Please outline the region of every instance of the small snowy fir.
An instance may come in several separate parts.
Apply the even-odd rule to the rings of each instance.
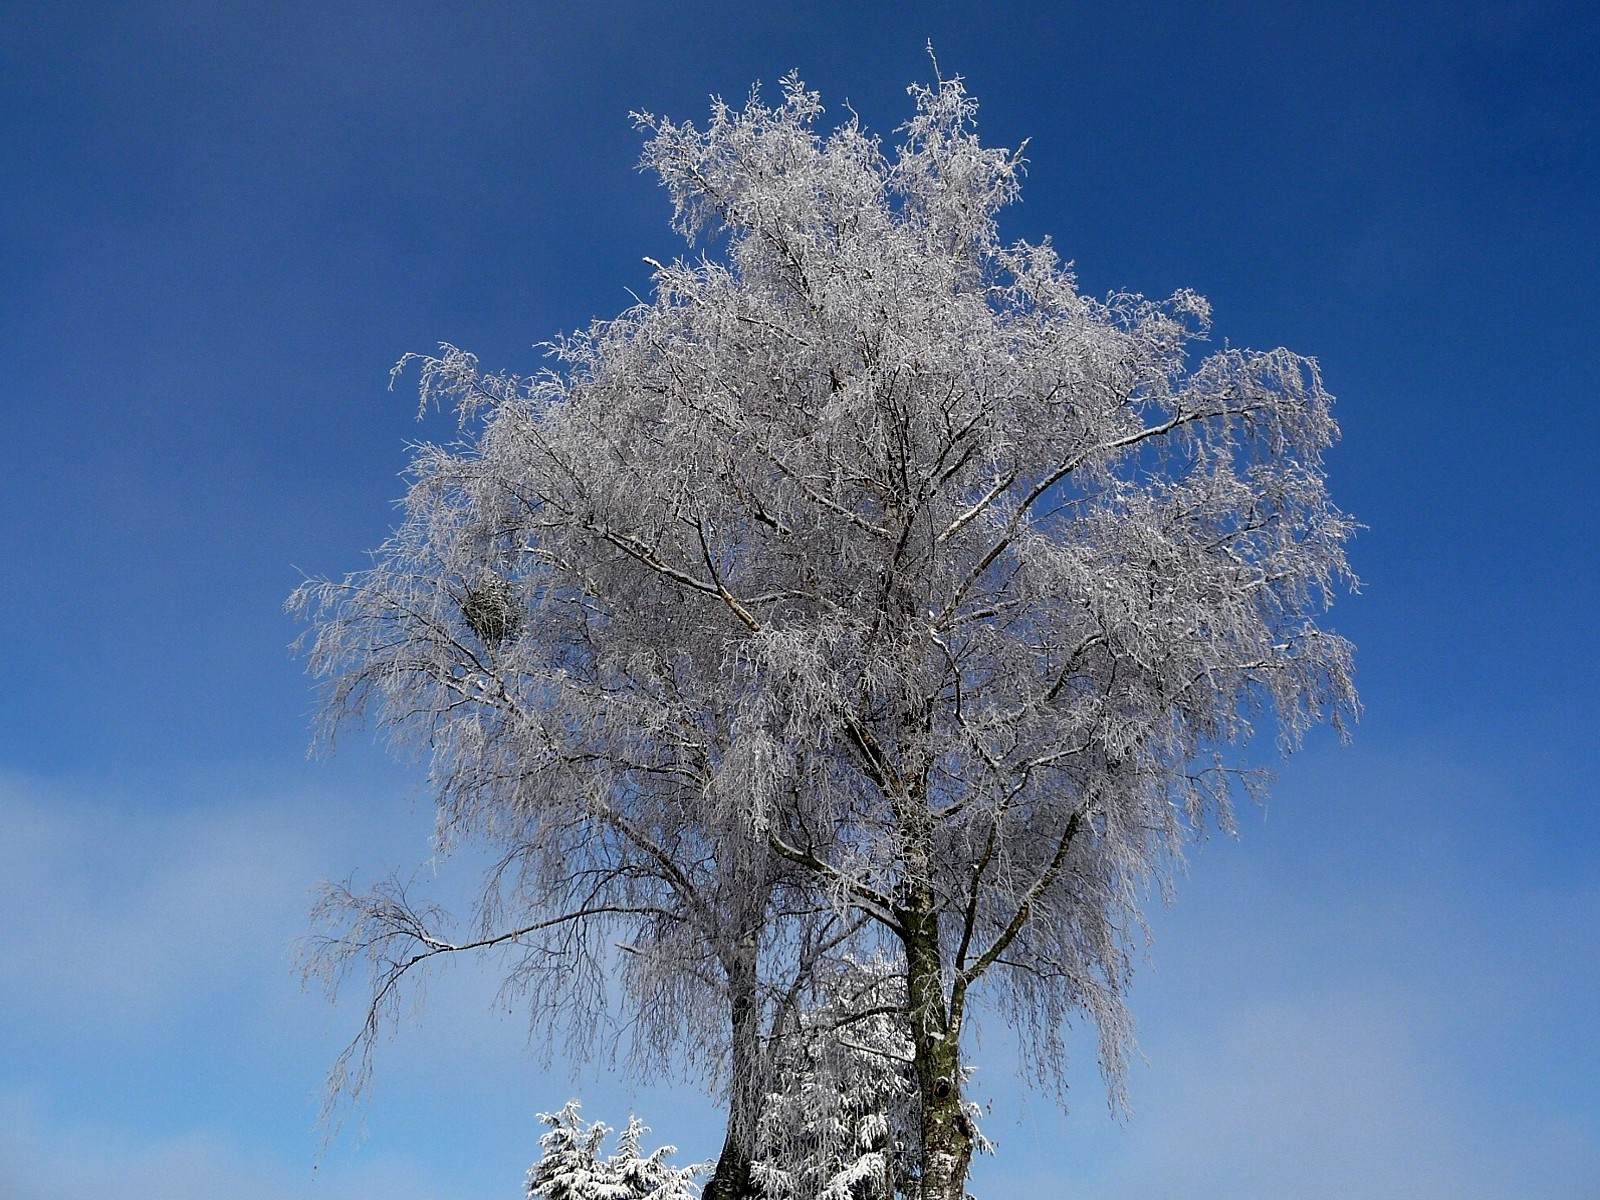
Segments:
[[[906,1026],[903,980],[892,964],[878,956],[864,961],[844,957],[818,973],[818,1002],[795,1013],[795,1025],[775,1044],[774,1089],[767,1097],[758,1133],[755,1175],[765,1195],[778,1200],[887,1200],[914,1193],[918,1090],[912,1067],[913,1045]],[[979,1152],[993,1153],[992,1145],[977,1128],[978,1105],[963,1104],[968,1129]]]
[[[541,1157],[529,1171],[525,1194],[532,1200],[698,1200],[698,1191],[693,1182],[702,1169],[697,1166],[682,1168],[669,1166],[665,1161],[677,1148],[666,1144],[645,1157],[640,1154],[640,1139],[649,1129],[632,1115],[625,1130],[619,1135],[617,1153],[602,1159],[599,1152],[611,1129],[601,1122],[587,1123],[579,1116],[580,1103],[569,1101],[559,1113],[538,1113],[539,1119],[551,1128],[540,1137]]]

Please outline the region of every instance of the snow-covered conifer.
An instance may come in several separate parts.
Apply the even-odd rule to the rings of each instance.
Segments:
[[[908,1032],[903,973],[881,956],[865,960],[842,957],[818,966],[810,981],[812,1003],[796,1007],[774,1041],[771,1083],[756,1141],[757,1176],[770,1200],[893,1200],[894,1195],[913,1195],[918,1171],[918,1088],[912,1071],[914,1046]],[[967,1115],[979,1150],[992,1153],[993,1147],[977,1128],[978,1107],[968,1102]]]
[[[665,1160],[677,1150],[668,1144],[647,1155],[641,1154],[641,1138],[649,1130],[633,1115],[618,1138],[617,1152],[602,1159],[601,1149],[612,1129],[600,1122],[586,1123],[579,1114],[580,1103],[573,1099],[558,1112],[537,1114],[549,1128],[540,1138],[541,1156],[528,1173],[526,1192],[530,1200],[699,1200],[693,1183],[701,1167],[672,1167]]]
[[[756,1140],[757,1178],[771,1200],[889,1200],[906,1189],[907,1173],[914,1160],[916,1085],[910,1072],[913,1048],[906,1030],[904,994],[900,975],[881,959],[860,963],[845,959],[819,970],[813,984],[818,1001],[795,1011],[775,1041],[771,1087]]]

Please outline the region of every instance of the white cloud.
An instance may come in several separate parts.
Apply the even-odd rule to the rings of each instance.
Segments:
[[[431,982],[426,1009],[380,1050],[366,1146],[357,1153],[347,1135],[313,1174],[315,1084],[358,1021],[353,1004],[333,1012],[296,988],[287,946],[305,927],[306,888],[321,877],[415,861],[426,854],[427,812],[282,789],[164,808],[0,778],[0,904],[9,915],[8,953],[0,958],[0,1026],[49,1046],[0,1063],[0,1196],[22,1200],[172,1200],[227,1195],[237,1200],[454,1200],[455,1193],[512,1198],[537,1134],[531,1115],[580,1094],[589,1113],[617,1125],[632,1107],[689,1156],[715,1152],[716,1110],[691,1090],[541,1072],[526,1054],[522,1017],[492,1011],[492,969],[452,963]],[[999,1103],[987,1125],[1002,1153],[979,1169],[978,1194],[1043,1200],[1494,1200],[1592,1200],[1600,1169],[1600,1121],[1584,1108],[1595,1045],[1587,1016],[1600,1001],[1591,948],[1600,944],[1600,886],[1589,876],[1554,878],[1507,860],[1505,845],[1465,827],[1419,871],[1408,848],[1331,842],[1308,806],[1274,813],[1272,827],[1201,851],[1175,912],[1158,916],[1155,969],[1142,969],[1133,999],[1151,1061],[1132,1080],[1136,1114],[1124,1128],[1105,1120],[1089,1054],[1079,1049],[1073,1113],[1062,1122],[1045,1101],[1031,1101],[1032,1127],[1016,1126],[1017,1091],[999,1053],[983,1064],[978,1089]],[[217,1086],[218,1095],[183,1101],[196,1086]],[[158,1100],[144,1071],[164,1072]],[[102,1084],[97,1053],[113,1066]]]
[[[307,1196],[341,1200],[451,1200],[458,1195],[515,1197],[538,1135],[533,1114],[583,1095],[593,1113],[616,1125],[633,1107],[691,1154],[715,1135],[710,1104],[667,1085],[637,1090],[616,1078],[572,1080],[561,1062],[545,1072],[527,1051],[525,1018],[496,1004],[493,965],[450,961],[427,982],[426,1001],[379,1050],[370,1107],[344,1129],[314,1172],[321,1132],[314,1126],[320,1080],[359,1023],[360,982],[336,1010],[301,990],[292,970],[291,942],[306,930],[310,885],[360,866],[363,878],[428,854],[429,814],[392,801],[354,804],[336,795],[296,794],[292,789],[228,795],[200,804],[139,803],[26,779],[0,778],[0,908],[11,915],[7,954],[0,956],[0,1023],[17,1052],[0,1056],[0,1196],[7,1200],[184,1200],[193,1197],[274,1200]]]
[[[137,1139],[119,1128],[50,1122],[29,1095],[0,1093],[0,1194],[11,1200],[237,1200],[466,1200],[470,1192],[440,1185],[416,1159],[390,1154],[356,1165],[288,1171],[259,1153],[252,1153],[217,1133],[194,1132],[156,1139]]]
[[[1516,842],[1449,813],[1420,826],[1432,841],[1374,820],[1343,820],[1345,843],[1327,835],[1341,824],[1301,809],[1247,834],[1243,847],[1205,847],[1174,911],[1158,915],[1154,967],[1141,970],[1133,998],[1149,1060],[1132,1074],[1134,1116],[1121,1127],[1104,1116],[1091,1075],[1075,1076],[1074,1112],[1063,1118],[1040,1100],[1023,1106],[1025,1122],[1010,1120],[1015,1097],[999,1089],[1002,1115],[989,1123],[1002,1157],[980,1175],[977,1192],[1047,1200],[1593,1200],[1600,1185],[1600,1112],[1595,1109],[1593,1014],[1600,1002],[1592,952],[1600,943],[1600,882],[1589,869],[1558,874],[1516,857]],[[1400,810],[1426,797],[1425,781],[1407,780],[1368,800]]]
[[[8,935],[12,950],[0,959],[0,1003],[18,1016],[74,1024],[97,1035],[126,1036],[206,1002],[218,988],[273,974],[287,976],[287,944],[303,920],[307,886],[316,879],[319,850],[332,830],[331,815],[302,800],[239,801],[175,811],[156,802],[135,806],[75,795],[13,779],[0,781],[0,821],[9,834],[0,844],[0,905],[16,918]]]
[[[1037,1104],[1023,1123],[994,1118],[985,1127],[1000,1143],[1000,1159],[979,1164],[977,1193],[1041,1200],[1480,1200],[1592,1200],[1600,1173],[1600,1118],[1534,1110],[1504,1095],[1483,1101],[1478,1086],[1460,1087],[1461,1061],[1472,1049],[1442,1057],[1433,1046],[1429,996],[1374,988],[1335,989],[1289,1002],[1242,1004],[1218,1021],[1204,1012],[1165,1030],[1151,1057],[1157,1066],[1137,1073],[1134,1117],[1119,1127],[1088,1102],[1065,1118]]]
[[[1480,1112],[1450,1087],[1452,1073],[1427,1050],[1428,996],[1393,992],[1351,989],[1300,1002],[1244,1010],[1209,1043],[1195,1043],[1178,1056],[1152,1114],[1160,1124],[1136,1136],[1106,1195],[1120,1197],[1295,1197],[1299,1200],[1447,1200],[1578,1196],[1577,1187],[1600,1167],[1600,1140],[1573,1127],[1547,1124],[1510,1106]]]

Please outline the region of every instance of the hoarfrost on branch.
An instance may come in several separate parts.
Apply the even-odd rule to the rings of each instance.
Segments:
[[[1355,710],[1348,644],[1316,623],[1335,591],[1352,584],[1342,550],[1353,524],[1328,501],[1322,458],[1337,432],[1316,362],[1285,350],[1192,352],[1211,324],[1201,297],[1084,296],[1051,244],[1002,243],[995,214],[1017,195],[1022,158],[977,141],[974,104],[957,79],[912,89],[916,112],[889,150],[852,118],[824,136],[817,96],[789,77],[776,104],[715,105],[704,128],[639,114],[646,152],[697,255],[655,265],[652,299],[550,344],[551,367],[526,379],[491,373],[454,346],[419,359],[422,403],[456,407],[463,441],[417,452],[402,526],[363,573],[301,589],[332,721],[370,708],[429,762],[443,838],[484,837],[506,854],[486,893],[481,936],[520,929],[521,979],[565,1033],[593,1032],[573,989],[598,1004],[604,936],[624,938],[620,967],[644,1055],[679,1047],[747,1103],[735,1123],[748,1160],[785,1017],[822,963],[844,951],[894,962],[916,1100],[919,1195],[959,1198],[976,1136],[962,1092],[964,1029],[980,1011],[1017,1030],[1040,1083],[1062,1082],[1065,1024],[1080,1013],[1096,1024],[1101,1068],[1118,1098],[1130,1039],[1123,995],[1147,886],[1168,880],[1186,834],[1230,821],[1230,796],[1261,781],[1234,753],[1262,726],[1288,752],[1315,722],[1342,727]],[[343,909],[370,935],[374,909],[351,897]],[[333,960],[359,953],[360,938],[329,943]]]

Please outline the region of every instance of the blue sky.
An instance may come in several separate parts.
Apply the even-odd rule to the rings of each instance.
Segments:
[[[909,113],[905,85],[929,77],[925,39],[979,99],[986,141],[1029,145],[1023,200],[1003,218],[1009,236],[1053,235],[1089,291],[1197,289],[1214,303],[1218,337],[1318,355],[1346,433],[1330,462],[1334,497],[1368,526],[1352,549],[1365,586],[1331,621],[1356,642],[1365,716],[1349,749],[1321,736],[1287,767],[1268,810],[1242,813],[1241,837],[1198,846],[1133,994],[1145,1059],[1132,1072],[1133,1118],[1111,1122],[1085,1045],[1068,1115],[1013,1082],[1004,1030],[986,1031],[977,1086],[1002,1155],[979,1168],[979,1194],[1042,1200],[1594,1197],[1600,1181],[1600,817],[1597,810],[1596,279],[1600,277],[1600,51],[1594,19],[1575,4],[725,4],[5,4],[0,54],[1,670],[10,687],[0,734],[0,897],[9,936],[0,963],[0,1194],[30,1200],[324,1197],[328,1200],[515,1198],[538,1133],[532,1115],[577,1095],[614,1124],[632,1107],[691,1156],[713,1151],[716,1113],[689,1088],[541,1066],[484,972],[439,973],[417,1018],[381,1052],[363,1139],[352,1126],[319,1156],[318,1082],[359,1016],[300,991],[289,964],[314,882],[424,860],[431,816],[416,777],[352,734],[331,761],[305,760],[311,699],[280,604],[301,576],[354,569],[390,527],[408,440],[449,433],[384,388],[394,359],[448,339],[511,371],[537,365],[530,343],[621,309],[674,247],[664,194],[638,172],[630,108],[700,118],[713,91],[735,98],[791,69],[885,135]]]

